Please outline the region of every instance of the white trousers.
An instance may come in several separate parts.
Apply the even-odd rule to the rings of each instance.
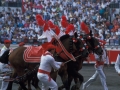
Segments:
[[[42,84],[42,88],[40,89],[44,90],[48,90],[50,88],[52,90],[58,90],[58,86],[56,82],[51,78],[50,82],[49,80],[49,76],[46,74],[41,73],[37,73],[37,76],[39,80],[40,80]]]
[[[88,87],[90,84],[96,80],[98,76],[99,76],[99,77],[101,81],[101,83],[104,89],[102,90],[108,90],[108,88],[106,82],[106,77],[103,71],[103,65],[101,65],[96,68],[95,66],[96,71],[94,75],[90,78],[89,79],[89,80],[84,83],[84,87]]]
[[[6,64],[0,63],[0,71],[2,72],[6,72],[11,71],[10,67]],[[6,81],[2,80],[1,90],[6,90],[9,83],[10,82],[4,82]],[[5,77],[1,77],[4,78],[10,78],[10,76],[3,76]]]

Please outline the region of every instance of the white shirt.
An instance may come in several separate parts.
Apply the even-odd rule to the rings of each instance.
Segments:
[[[100,61],[103,61],[107,64],[109,64],[109,59],[106,53],[106,50],[104,48],[103,51],[102,59],[100,60],[99,55],[95,54],[94,53],[95,59],[95,60]]]
[[[73,7],[76,7],[77,6],[76,2],[73,2]]]
[[[104,40],[104,37],[102,33],[100,33],[99,36],[100,36],[100,40]]]
[[[120,73],[120,55],[118,54],[115,64],[115,69],[117,73]]]
[[[40,29],[39,27],[35,27],[35,32],[38,33],[39,33]]]
[[[91,28],[96,26],[96,24],[95,23],[91,23],[90,26]]]
[[[57,71],[59,69],[62,63],[63,62],[56,62],[54,58],[50,55],[48,54],[49,55],[44,55],[46,56],[42,55],[41,58],[39,69],[46,70],[44,71],[51,72],[52,68],[56,69]],[[51,53],[49,52],[47,51],[47,53]]]
[[[0,56],[2,56],[4,52],[8,49],[6,46],[3,46],[0,53]]]

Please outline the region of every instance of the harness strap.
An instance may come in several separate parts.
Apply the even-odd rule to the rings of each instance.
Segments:
[[[69,47],[71,53],[73,50],[73,38],[74,37],[70,36]]]
[[[40,73],[47,74],[49,78],[48,82],[49,81],[51,80],[50,74],[51,73],[41,69],[38,69],[39,74]]]

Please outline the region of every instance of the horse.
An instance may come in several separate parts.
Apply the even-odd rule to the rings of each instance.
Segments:
[[[102,55],[103,54],[103,50],[98,39],[97,38],[93,36],[92,31],[93,30],[90,30],[90,34],[82,35],[81,35],[88,46],[88,51],[91,52],[92,50],[92,52],[97,54],[98,55]]]
[[[68,77],[68,85],[69,89],[67,90],[70,90],[71,83],[74,78],[75,83],[76,84],[72,86],[71,90],[79,90],[81,85],[82,85],[83,81],[84,81],[84,77],[79,73],[77,72],[82,69],[82,67],[83,63],[87,56],[86,54],[86,56],[82,55],[80,56],[82,57],[77,58],[76,62],[74,62],[72,61],[67,64],[68,68],[67,67]],[[83,50],[86,50],[87,49],[89,53],[92,51],[97,54],[100,55],[102,55],[102,51],[103,52],[99,42],[98,39],[92,36],[91,31],[90,34],[86,35],[82,35],[82,36],[83,37],[76,40],[81,40],[78,42],[80,42],[82,39],[83,43],[81,41],[81,44],[83,47],[85,43],[86,45],[87,46],[83,48],[87,48]],[[64,88],[64,84],[63,86],[60,88]],[[75,36],[78,37],[78,35]]]
[[[65,90],[69,90],[70,88],[70,84],[71,80],[70,82],[71,71],[73,76],[74,73],[75,76],[80,77],[79,80],[81,77],[81,75],[77,72],[76,71],[75,67],[80,68],[82,67],[82,60],[78,59],[81,57],[87,57],[88,55],[88,51],[81,39],[77,39],[76,32],[73,37],[72,35],[71,38],[72,38],[74,42],[73,42],[75,45],[77,49],[77,51],[75,52],[70,52],[73,50],[69,51],[69,52],[73,54],[74,57],[78,57],[76,58],[76,62],[75,62],[71,60],[71,61],[67,63],[67,67],[68,81],[66,82],[67,86],[67,89]],[[61,86],[60,85],[59,90],[62,90],[63,89],[65,84]],[[57,73],[61,76],[61,75],[65,75],[60,73],[60,72]],[[62,41],[62,38],[59,39]],[[59,57],[56,58],[59,59]]]
[[[38,64],[39,66],[39,63],[28,63],[24,61],[23,56],[24,52],[26,49],[26,47],[19,47],[17,48],[10,53],[9,57],[9,61],[14,70],[13,74],[11,78],[14,78],[24,76],[25,72],[25,69],[29,70],[33,70]],[[70,49],[71,47],[74,54],[74,51],[77,51],[76,47],[74,43],[72,44],[72,48],[69,44],[71,39],[68,35],[62,37],[68,37],[66,38],[65,39],[61,37],[63,40],[61,40],[61,41],[63,45],[69,53]],[[66,83],[67,82],[66,78],[67,80],[67,72],[66,68],[67,70],[67,65],[66,65],[59,70],[59,75],[60,75],[62,80],[66,87],[67,88]],[[20,86],[25,90],[28,90],[25,86],[23,82],[25,81],[23,80],[24,81],[20,80],[22,81],[19,81]],[[38,88],[38,83],[34,84],[33,84],[36,89],[37,90],[37,89],[40,90],[39,86]],[[11,86],[13,82],[10,82],[9,86],[9,90],[11,90],[12,86]],[[60,58],[62,57],[58,57],[61,59],[56,59],[54,60],[61,61],[66,61]],[[35,73],[34,76],[34,78],[38,75]],[[23,77],[21,78],[23,79]],[[69,89],[67,89],[65,89],[67,90]],[[56,74],[55,75],[56,77]]]
[[[75,44],[75,45],[77,49],[75,52],[71,52],[74,51],[70,49],[70,51],[69,52],[73,54],[74,58],[75,56],[76,58],[76,62],[75,62],[71,60],[69,60],[71,61],[67,63],[67,71],[67,73],[69,76],[68,71],[69,70],[71,69],[72,65],[74,65],[74,63],[75,63],[79,62],[77,61],[78,59],[77,58],[82,57],[87,57],[88,56],[88,52],[86,48],[85,48],[83,43],[82,40],[78,39],[77,38],[75,42],[74,40],[76,36],[74,33],[74,36],[71,36],[72,39],[71,40],[73,39],[74,42],[72,43]],[[65,90],[69,90],[70,88],[69,89],[70,85],[69,87],[69,81],[65,82],[67,83],[62,82],[65,84],[63,85],[59,87],[59,90],[61,90],[65,87],[63,86],[66,85],[67,87],[67,89]],[[58,74],[61,76],[62,75],[65,75],[61,73],[64,73],[62,72],[64,71],[60,72],[59,70]],[[63,41],[62,38],[64,37],[60,38],[61,41]],[[59,59],[59,57],[56,58]],[[72,64],[68,64],[68,63],[70,63]],[[75,67],[76,67],[77,66],[75,66]],[[80,65],[80,67],[81,67],[81,66]],[[68,68],[69,68],[70,69],[68,69]],[[74,71],[73,70],[73,72],[74,72]],[[76,73],[75,72],[75,74],[76,74]]]

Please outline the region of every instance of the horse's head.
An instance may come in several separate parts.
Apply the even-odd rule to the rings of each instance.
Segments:
[[[83,41],[81,38],[76,38],[78,37],[77,33],[75,33],[73,41],[77,49],[77,52],[83,57],[88,57],[88,53],[89,55],[88,50],[86,46],[86,43],[84,42]]]
[[[75,44],[73,42],[73,36],[71,36],[67,34],[68,35],[62,35],[64,36],[60,37],[60,40],[68,52],[73,53],[77,50]]]
[[[103,53],[103,51],[98,39],[89,35],[84,35],[83,37],[85,41],[88,46],[88,50],[91,51],[92,51],[98,55],[102,55]]]
[[[78,51],[81,55],[83,57],[88,57],[88,53],[89,55],[88,50],[85,43],[79,38],[78,40],[77,38],[76,46]]]

